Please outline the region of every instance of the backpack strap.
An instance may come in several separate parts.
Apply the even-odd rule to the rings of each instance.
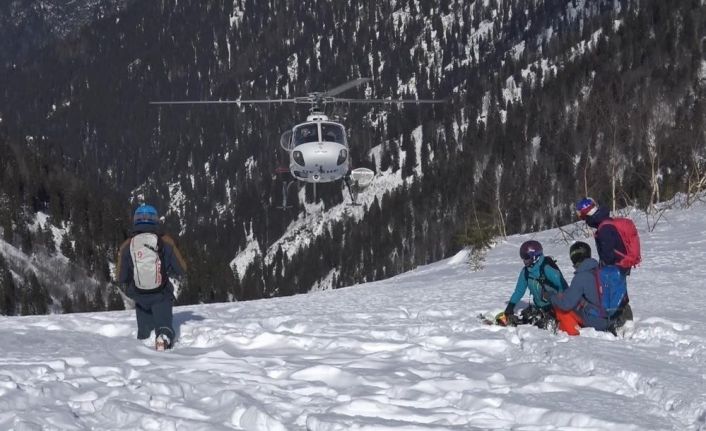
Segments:
[[[535,280],[543,287],[548,285],[558,292],[564,290],[564,286],[560,285],[556,286],[547,278],[545,272],[545,267],[550,263],[546,260],[552,258],[546,255],[539,268],[539,277],[535,278],[530,276],[529,271],[527,267],[524,268],[525,278],[528,283],[530,279]],[[563,277],[558,269],[559,275],[560,273],[560,278]]]
[[[540,265],[539,269],[540,277],[536,278],[530,276],[528,267],[524,267],[524,273],[526,281],[529,281],[530,279],[538,281],[543,286],[547,279],[544,273],[544,268],[547,264],[546,260],[546,256],[545,258]]]
[[[616,223],[616,219],[607,219],[602,222],[599,226],[599,230],[603,225],[612,225],[616,230],[621,243],[622,243],[626,250],[626,252],[622,252],[616,249],[613,250],[616,255],[622,259],[628,257],[628,253],[627,244],[621,234],[621,231]],[[597,237],[597,230],[596,235]]]
[[[539,285],[543,285],[540,279],[536,279],[532,277],[530,277],[529,270],[527,266],[525,266],[524,271],[525,280],[528,285],[529,285],[529,280],[531,279],[536,280],[541,284]],[[529,289],[530,295],[532,295],[532,291],[533,290]],[[541,273],[541,266],[540,268],[540,275]]]
[[[603,318],[608,318],[607,313],[603,305],[603,289],[602,284],[600,278],[599,271],[597,268],[592,270],[594,274],[595,284],[596,290],[598,297],[598,303],[597,305]]]
[[[597,228],[595,229],[597,230],[606,225],[614,225],[613,221],[615,220],[612,218],[606,218],[599,223]]]
[[[157,234],[157,248],[158,248],[157,252],[159,256],[161,263],[160,270],[162,277],[163,283],[161,287],[163,289],[167,285],[169,280],[167,273],[167,263],[165,259],[165,251],[164,242],[162,238],[163,235]]]

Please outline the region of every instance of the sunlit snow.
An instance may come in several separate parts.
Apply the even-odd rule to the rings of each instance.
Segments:
[[[478,430],[495,429],[555,430],[702,430],[706,428],[706,305],[703,284],[706,274],[706,204],[698,203],[688,209],[669,209],[653,231],[649,231],[644,217],[633,211],[642,237],[644,262],[629,279],[635,326],[619,338],[585,329],[577,338],[529,327],[507,328],[482,325],[476,317],[480,312],[493,314],[504,308],[521,266],[516,250],[523,241],[533,237],[543,242],[546,253],[556,256],[569,279],[566,234],[581,235],[581,224],[530,235],[512,236],[488,252],[483,271],[471,272],[465,253],[384,281],[285,298],[175,308],[175,322],[180,337],[175,350],[160,354],[147,342],[136,341],[133,311],[25,317],[0,317],[0,429],[82,430],[87,429],[200,430]]]

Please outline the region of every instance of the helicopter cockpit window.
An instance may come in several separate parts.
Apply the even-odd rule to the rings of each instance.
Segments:
[[[318,129],[317,124],[308,124],[302,125],[296,128],[295,133],[295,144],[297,145],[311,142],[315,142],[319,141],[318,134]]]
[[[323,141],[340,143],[343,144],[345,143],[344,137],[344,133],[343,129],[340,125],[334,124],[322,123],[321,127],[322,129],[322,133]]]

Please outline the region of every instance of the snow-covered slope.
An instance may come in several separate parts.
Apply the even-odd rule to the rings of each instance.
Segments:
[[[158,354],[146,343],[136,341],[132,312],[0,318],[0,429],[78,430],[83,429],[209,430],[228,429],[267,430],[592,429],[706,430],[706,299],[703,294],[703,281],[706,277],[706,205],[699,203],[689,209],[668,211],[652,233],[647,231],[645,221],[635,212],[643,241],[644,263],[629,279],[636,326],[622,338],[585,329],[579,338],[552,334],[533,327],[505,328],[481,325],[475,316],[481,312],[496,312],[504,308],[521,266],[516,250],[521,242],[533,236],[543,242],[547,254],[556,255],[568,276],[568,244],[560,239],[575,227],[509,238],[488,252],[485,270],[471,272],[462,255],[387,280],[333,291],[259,301],[175,308],[175,319],[181,339],[175,350]]]
[[[283,250],[289,260],[304,247],[309,246],[325,232],[330,232],[335,224],[348,217],[360,222],[367,210],[376,198],[380,201],[386,192],[394,191],[405,183],[401,176],[401,171],[392,172],[388,170],[377,175],[368,187],[357,195],[357,205],[351,205],[350,199],[344,194],[346,198],[343,202],[328,209],[324,210],[321,203],[311,204],[304,204],[304,209],[288,227],[284,235],[267,248],[264,255],[264,260],[267,264],[271,263],[278,250]],[[255,261],[255,257],[262,254],[259,242],[249,233],[245,248],[239,252],[229,265],[234,268],[241,279],[249,265]],[[321,282],[320,290],[333,288],[329,283]],[[301,189],[299,193],[300,202],[305,202],[304,196],[305,190]]]
[[[28,3],[15,2],[10,11],[16,22],[22,23],[27,17],[35,15],[45,23],[53,35],[63,38],[85,26],[104,17],[112,15],[125,8],[133,0],[59,0],[43,1]]]
[[[42,212],[34,214],[34,220],[29,225],[30,232],[36,233],[40,229],[51,233],[52,251],[48,252],[45,245],[38,247],[39,251],[28,253],[0,238],[0,256],[5,262],[12,276],[15,288],[21,290],[30,288],[29,277],[35,275],[40,285],[46,287],[48,307],[51,312],[61,312],[61,299],[72,296],[81,291],[85,294],[95,295],[96,290],[105,285],[94,278],[86,275],[84,271],[69,260],[61,251],[61,244],[71,228],[70,225],[55,226],[48,215]],[[18,298],[23,298],[27,295],[21,293],[14,295]],[[22,305],[18,305],[17,312],[22,309]]]

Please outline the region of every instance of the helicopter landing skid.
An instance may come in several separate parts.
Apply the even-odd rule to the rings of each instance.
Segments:
[[[288,189],[291,184],[295,182],[296,181],[283,181],[282,184],[282,205],[275,207],[282,210],[287,210],[292,208],[294,206],[290,205],[287,205]]]
[[[293,206],[288,204],[288,197],[289,189],[291,185],[299,181],[293,180],[288,180],[284,179],[283,175],[290,172],[288,168],[282,167],[278,167],[275,172],[281,176],[282,176],[282,205],[275,207],[282,210],[287,210],[293,208]]]
[[[347,189],[348,189],[351,199],[351,203],[348,205],[356,206],[361,206],[357,201],[358,194],[360,190],[358,183],[358,181],[355,181],[351,184],[350,176],[346,175],[343,179]]]

